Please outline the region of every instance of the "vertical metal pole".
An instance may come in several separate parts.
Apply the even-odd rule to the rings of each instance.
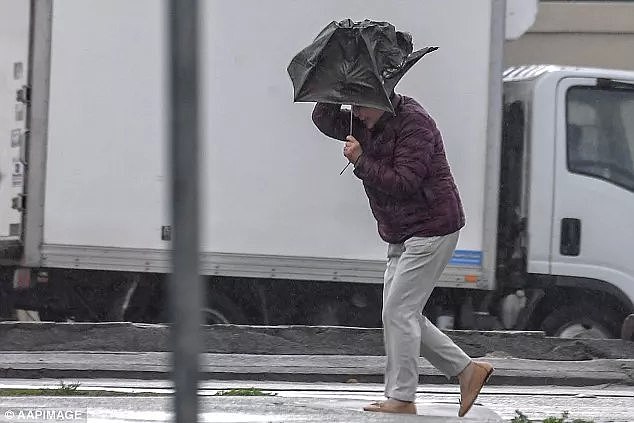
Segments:
[[[172,177],[171,192],[173,235],[172,273],[168,289],[172,321],[173,375],[175,390],[174,404],[175,422],[182,423],[197,422],[198,410],[197,392],[199,377],[199,365],[202,287],[199,272],[199,252],[198,143],[198,0],[170,0],[168,17],[171,60],[170,89],[170,103],[171,173]]]
[[[504,53],[506,18],[506,0],[493,0],[490,5],[491,9],[491,32],[489,70],[488,111],[487,124],[487,150],[486,159],[484,226],[483,245],[483,260],[482,265],[484,272],[485,288],[493,290],[496,286],[495,274],[497,255],[497,235],[500,165],[502,125]]]

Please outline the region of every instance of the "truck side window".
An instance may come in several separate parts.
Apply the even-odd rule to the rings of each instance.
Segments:
[[[572,172],[602,179],[634,192],[634,90],[624,89],[613,89],[579,86],[569,89],[567,96],[567,157],[568,169]]]

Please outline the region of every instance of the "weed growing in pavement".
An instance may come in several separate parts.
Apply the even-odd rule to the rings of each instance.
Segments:
[[[60,386],[56,388],[47,388],[25,389],[16,388],[0,389],[0,396],[82,396],[87,394],[82,391],[77,391],[77,389],[80,385],[80,383],[74,383],[66,384],[62,381],[60,381]]]
[[[256,388],[250,387],[252,388],[238,388],[226,390],[221,390],[214,394],[216,396],[276,396],[276,393],[268,393]]]
[[[516,413],[516,417],[514,417],[511,421],[511,423],[531,423],[531,420],[519,410],[516,410],[515,413]]]
[[[63,382],[65,381],[60,381],[60,387],[56,390],[60,391],[60,395],[71,395],[77,391],[77,389],[80,385],[80,383],[79,382],[68,384],[68,385]]]
[[[569,411],[564,411],[560,417],[555,417],[551,416],[541,421],[541,423],[594,423],[594,421],[592,420],[576,419],[572,420],[568,419],[569,415]],[[531,420],[524,414],[520,410],[516,410],[516,416],[511,421],[511,423],[538,423],[537,421]]]
[[[14,397],[37,396],[73,396],[96,397],[117,397],[140,396],[163,396],[168,394],[144,393],[135,393],[100,390],[77,390],[81,383],[75,383],[65,384],[62,380],[59,387],[55,388],[4,388],[0,389],[0,397]]]

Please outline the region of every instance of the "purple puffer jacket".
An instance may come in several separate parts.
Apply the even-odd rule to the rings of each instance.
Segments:
[[[386,113],[370,131],[355,117],[353,124],[353,134],[363,147],[363,154],[357,162],[354,172],[363,182],[373,214],[377,221],[379,234],[385,242],[399,244],[413,236],[426,237],[447,235],[456,232],[464,226],[465,220],[462,204],[447,161],[441,135],[434,121],[419,103],[409,97],[397,95],[394,100],[396,116]],[[349,135],[350,113],[342,110],[339,105],[318,103],[313,112],[313,121],[320,131],[332,138],[343,140]]]

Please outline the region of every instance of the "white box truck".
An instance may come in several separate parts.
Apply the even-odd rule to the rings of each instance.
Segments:
[[[346,18],[384,20],[412,33],[416,48],[434,44],[441,48],[412,69],[396,89],[421,101],[438,122],[468,219],[456,251],[425,311],[444,327],[473,328],[542,329],[559,336],[616,336],[624,316],[634,310],[634,73],[607,70],[530,66],[502,71],[505,32],[518,37],[531,24],[537,2],[492,0],[319,0],[210,0],[201,2],[202,213],[200,269],[207,286],[206,318],[210,323],[380,325],[380,301],[386,246],[379,238],[360,183],[350,172],[338,176],[345,162],[338,142],[326,138],[311,124],[311,104],[292,104],[292,88],[285,70],[288,63],[328,22]],[[170,269],[170,223],[167,216],[166,43],[165,3],[157,0],[0,0],[0,153],[0,239],[2,262],[2,313],[9,319],[12,308],[38,310],[42,319],[165,321],[165,278]]]

